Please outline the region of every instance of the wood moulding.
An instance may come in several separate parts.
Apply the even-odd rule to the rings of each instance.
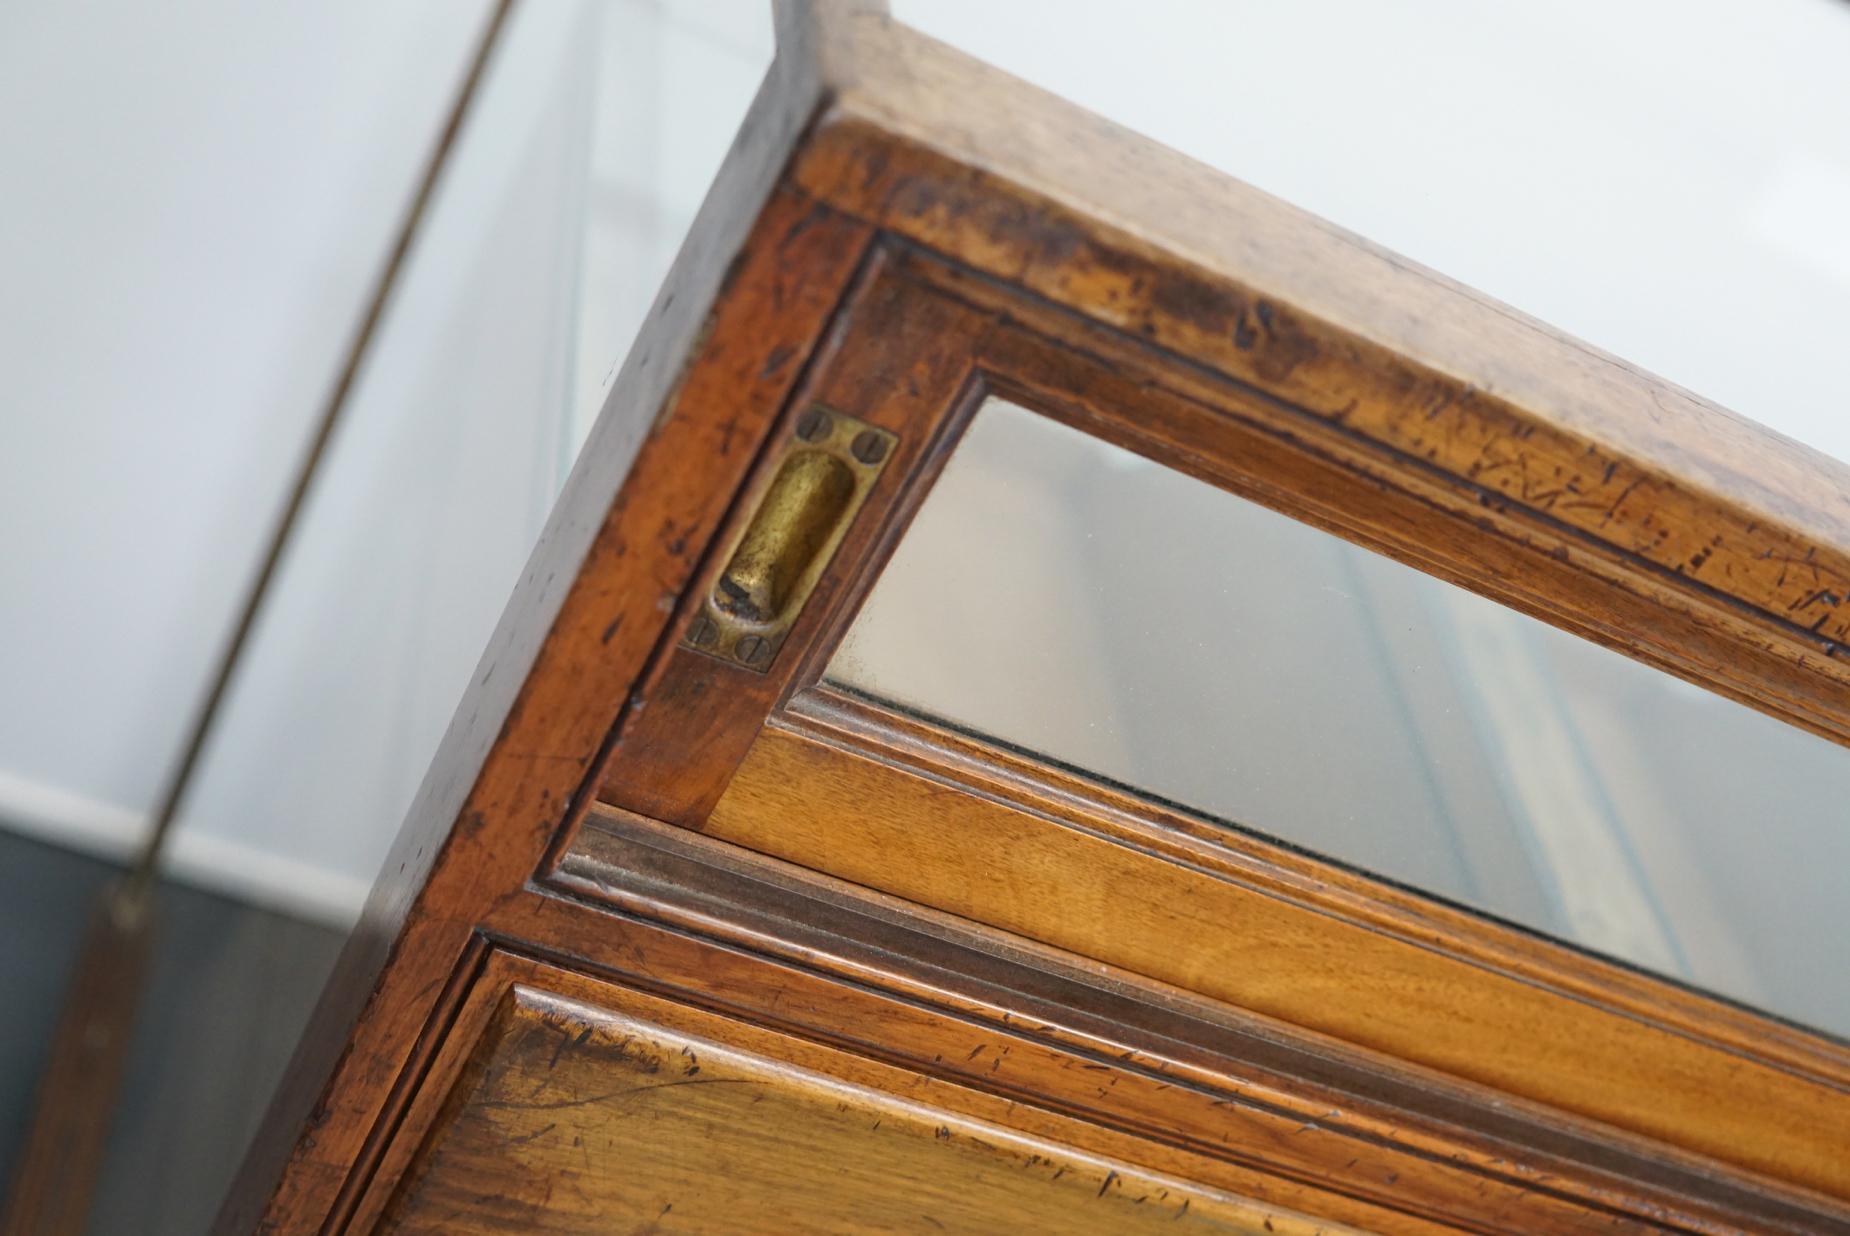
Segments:
[[[789,93],[797,88],[774,73],[625,366],[455,716],[218,1219],[217,1230],[228,1233],[339,1230],[353,1203],[359,1165],[369,1161],[443,1033],[442,1004],[489,908],[518,892],[538,869],[577,809],[624,700],[664,633],[676,599],[867,251],[870,229],[774,184],[794,129],[808,113]]]
[[[1191,819],[805,692],[977,394],[1006,386],[1041,410],[1839,740],[1850,738],[1850,470],[894,24],[863,5],[782,14],[779,57],[630,357],[464,700],[219,1223],[224,1233],[368,1230],[386,1211],[480,1037],[514,985],[597,1006],[649,999],[651,1026],[691,1008],[735,1036],[794,1035],[845,1069],[903,1068],[986,1120],[1043,1120],[1038,1137],[1113,1146],[1095,1152],[1377,1230],[1845,1230],[1844,1046],[1574,956],[1323,863],[1215,836]],[[772,675],[719,701],[675,650],[682,621],[757,462],[800,400],[824,395],[901,440],[887,477],[847,537]],[[1158,889],[1233,913],[1253,952],[1207,967],[1222,919],[1162,955],[1151,932],[1100,933],[1067,896],[1127,867],[1131,917],[1155,911]],[[945,827],[1018,833],[1071,876],[1028,922]],[[1426,1015],[1439,1039],[1419,1043],[1413,1020],[1384,1028],[1365,1001]],[[1024,1074],[957,1065],[972,1048],[1003,1045]],[[1098,1065],[1120,1079],[1114,1096],[1087,1096],[1074,1079]],[[1291,968],[1253,942],[1308,949]],[[935,870],[893,863],[923,845]],[[867,935],[831,933],[817,906]],[[853,346],[874,325],[885,346]]]
[[[1400,471],[1440,476],[1471,490],[1489,511],[1519,511],[1649,569],[1651,587],[1727,633],[1733,644],[1783,659],[1799,687],[1764,690],[1756,678],[1711,664],[1706,682],[1841,741],[1850,734],[1850,657],[1841,646],[1850,625],[1850,469],[1256,190],[875,14],[825,24],[819,44],[828,105],[793,162],[792,182],[830,205],[956,263],[1264,392],[1378,450]],[[1689,675],[1669,646],[1659,661]],[[1633,631],[1633,646],[1652,644],[1650,631]]]
[[[1174,1147],[1161,1146],[801,1035],[715,1015],[684,1003],[512,953],[494,953],[475,985],[430,1097],[415,1118],[420,1147],[391,1194],[367,1199],[382,1231],[503,1232],[608,1232],[612,1216],[659,1220],[665,1227],[750,1232],[940,1230],[1181,1231],[1315,1233],[1351,1230],[1243,1197],[1228,1186],[1249,1176]],[[974,1038],[953,1023],[925,1024],[939,1049],[1002,1052],[1010,1043]],[[996,1062],[1026,1072],[1058,1064],[999,1055]],[[732,968],[744,999],[754,998],[750,979],[776,976]],[[628,1132],[640,1118],[649,1132],[639,1139]]]
[[[1420,473],[1408,478],[1340,438],[1331,445],[1297,423],[1303,416],[1224,379],[1178,372],[1167,354],[962,275],[935,258],[905,251],[880,260],[837,330],[837,350],[796,393],[890,429],[915,452],[849,539],[786,656],[760,677],[681,650],[664,654],[646,678],[611,750],[600,794],[615,805],[1245,1008],[1294,1026],[1813,1189],[1850,1191],[1834,1138],[1849,1136],[1850,1059],[1842,1045],[1136,796],[815,688],[828,658],[973,407],[991,390],[1222,485],[1580,628],[1629,631],[1639,624],[1726,662],[1727,646],[1694,619],[1554,554],[1541,528],[1488,526]]]
[[[556,879],[580,897],[767,955],[832,979],[1092,1057],[1148,1069],[1163,1085],[1205,1090],[1244,1131],[1220,1138],[1219,1147],[1257,1170],[1471,1230],[1572,1231],[1642,1224],[1688,1230],[1803,1230],[1843,1223],[1850,1212],[1809,1192],[1740,1178],[1662,1146],[1319,1036],[1308,1035],[1211,999],[960,917],[933,911],[678,829],[599,808]],[[899,1024],[882,1017],[832,1030],[864,1050],[905,1056],[981,1083],[995,1080],[986,1069],[965,1070],[951,1054],[929,1062]],[[1115,1094],[1093,1094],[1088,1118],[1158,1136],[1174,1121],[1159,1111],[1120,1107]],[[1370,1226],[1385,1222],[1299,1200],[1284,1203]],[[730,1008],[734,990],[720,979],[703,986],[704,999]],[[1025,1102],[1049,1101],[1031,1090],[1010,1092]]]
[[[644,1003],[652,1026],[704,1022],[706,1039],[749,1048],[755,1040],[812,1043],[835,1060],[820,1071],[838,1078],[869,1069],[902,1069],[912,1080],[881,1083],[912,1100],[1260,1202],[1382,1232],[1488,1231],[1809,1231],[1843,1221],[1842,1214],[1713,1180],[1643,1149],[1594,1139],[1603,1160],[1593,1166],[1556,1152],[1575,1148],[1574,1135],[1556,1130],[1549,1149],[1459,1132],[1381,1101],[1302,1083],[1275,1092],[1252,1062],[1191,1043],[1188,1016],[1149,1010],[1125,1019],[1127,1004],[1091,975],[1085,995],[1057,986],[1042,958],[1003,974],[990,962],[991,987],[973,989],[955,952],[940,953],[958,972],[922,969],[905,995],[889,985],[907,966],[890,948],[918,927],[903,915],[870,927],[877,945],[834,937],[812,910],[806,943],[779,964],[744,949],[721,947],[661,924],[694,907],[681,868],[654,904],[624,849],[629,837],[601,850],[624,867],[598,875],[598,858],[587,858],[569,878],[597,897],[632,899],[642,918],[550,899],[526,898],[498,915],[499,928],[520,927],[522,957],[492,949],[459,998],[454,1024],[387,1147],[387,1170],[378,1171],[355,1210],[362,1229],[414,1191],[437,1130],[466,1098],[456,1081],[511,984],[518,982],[605,1008]],[[729,874],[715,874],[704,909],[723,909],[727,931],[740,937],[772,920],[750,918],[746,904],[766,905]],[[597,963],[571,952],[591,918],[623,946]],[[788,917],[801,896],[772,874],[780,937],[804,935]],[[690,857],[670,839],[657,839],[665,848],[652,873],[659,876]],[[859,931],[866,904],[851,894],[833,917]],[[1049,1000],[1011,988],[1017,974]],[[504,1192],[516,1199],[527,1185],[511,1178]],[[1227,1043],[1228,1026],[1211,1029],[1210,1042]],[[871,971],[884,985],[860,982]]]
[[[1236,872],[1240,864],[1165,837],[1164,830],[1031,794],[1031,807],[993,783],[979,786],[933,767],[896,767],[835,743],[779,727],[766,731],[702,831],[706,835],[1188,991],[1300,1029],[1764,1174],[1835,1194],[1850,1188],[1840,1148],[1850,1136],[1850,1105],[1835,1082],[1771,1062],[1752,1046],[1737,1048],[1706,1031],[1716,1003],[1693,996],[1691,1008],[1665,1007],[1624,991],[1597,1003],[1587,997],[1609,967],[1585,957],[1514,956],[1495,967],[1471,955],[1473,942],[1435,930],[1428,939],[1386,931],[1362,916],[1336,918],[1317,894],[1281,895]],[[1536,981],[1552,967],[1575,981],[1555,986]]]

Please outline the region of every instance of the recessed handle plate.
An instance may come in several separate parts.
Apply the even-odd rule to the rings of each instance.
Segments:
[[[762,674],[770,666],[897,441],[891,433],[816,404],[799,416],[781,448],[780,458],[757,497],[752,517],[735,535],[720,570],[683,635],[682,645]]]

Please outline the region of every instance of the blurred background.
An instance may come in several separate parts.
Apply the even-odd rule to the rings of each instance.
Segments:
[[[0,530],[0,984],[0,1165],[12,1164],[92,894],[134,849],[237,609],[378,269],[489,11],[475,0],[333,0],[316,4],[30,0],[0,13]],[[507,26],[262,616],[172,840],[157,954],[92,1229],[100,1233],[203,1232],[613,376],[772,55],[769,0],[530,0]]]
[[[91,894],[133,850],[486,12],[479,0],[325,0],[312,6],[205,0],[19,0],[0,19],[0,758],[0,1087],[0,1164],[11,1163]],[[601,400],[772,54],[768,0],[528,0],[515,10],[289,552],[171,846],[160,945],[93,1231],[203,1231]],[[1850,5],[1834,0],[1592,0],[1488,6],[1461,0],[1253,2],[897,0],[895,16],[1811,445],[1850,459],[1850,228]]]

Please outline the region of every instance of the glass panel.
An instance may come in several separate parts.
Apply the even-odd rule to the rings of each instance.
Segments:
[[[565,113],[588,130],[576,207],[582,213],[574,271],[578,294],[571,330],[574,351],[572,405],[580,438],[594,421],[771,62],[774,49],[770,5],[762,0],[595,0],[585,41],[595,61],[593,79]]]
[[[1850,1032],[1850,985],[1842,967],[1850,914],[1842,880],[1850,867],[1850,752],[1803,731],[1004,401],[983,408],[910,527],[828,670],[833,682],[1562,938],[1838,1033]]]
[[[484,0],[279,5],[102,3],[0,7],[0,307],[0,631],[0,1175],[11,1177],[89,911],[139,840],[368,292],[488,13]],[[416,238],[175,829],[124,1081],[87,1231],[151,1235],[206,1232],[571,465],[772,58],[772,12],[766,0],[552,0],[514,6]]]
[[[1850,367],[1835,363],[1850,320],[1850,123],[1850,6],[1830,0],[1560,0],[1538,4],[1484,4],[1463,0],[1298,0],[1292,4],[1229,0],[1068,0],[1051,23],[1047,6],[976,0],[895,0],[896,18],[1837,457],[1850,461]]]

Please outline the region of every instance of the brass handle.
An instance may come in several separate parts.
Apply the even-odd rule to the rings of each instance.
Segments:
[[[856,490],[852,470],[837,457],[818,450],[799,450],[787,456],[713,590],[714,606],[748,624],[772,623],[787,608],[804,573],[840,523]]]
[[[800,613],[874,481],[889,458],[896,439],[886,431],[818,406],[807,410],[799,417],[749,520],[737,535],[723,567],[683,636],[683,645],[760,672],[767,669]]]

